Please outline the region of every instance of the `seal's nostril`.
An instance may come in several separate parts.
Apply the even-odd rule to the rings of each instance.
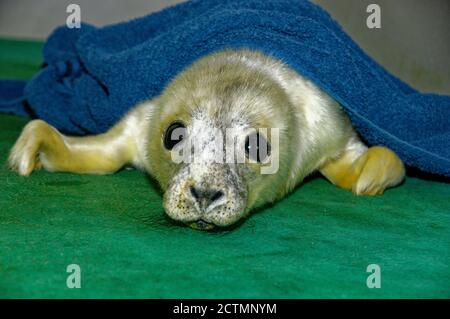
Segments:
[[[199,199],[200,195],[199,194],[194,187],[191,186],[190,189],[190,191],[192,195],[195,199]]]
[[[212,195],[210,199],[211,199],[211,203],[212,202],[216,201],[223,197],[223,195],[224,195],[222,191],[218,191],[216,192]]]
[[[207,208],[212,206],[212,203],[216,205],[221,203],[217,202],[222,198],[224,197],[224,192],[220,190],[212,189],[206,189],[198,188],[190,185],[189,190],[191,195],[193,199],[197,202],[199,206],[203,211],[207,211]]]

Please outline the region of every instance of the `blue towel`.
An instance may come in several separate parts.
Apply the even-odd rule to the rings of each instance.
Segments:
[[[158,95],[174,76],[195,60],[209,53],[225,48],[247,48],[260,50],[281,60],[314,82],[343,106],[360,135],[370,145],[384,145],[394,150],[408,166],[443,176],[450,176],[450,97],[433,94],[422,94],[389,73],[364,53],[321,8],[305,0],[204,0],[187,2],[135,20],[101,28],[83,24],[80,29],[58,28],[49,38],[44,47],[45,67],[27,83],[0,81],[0,111],[22,115],[31,114],[43,119],[63,131],[81,135],[103,132],[113,125],[135,104]]]

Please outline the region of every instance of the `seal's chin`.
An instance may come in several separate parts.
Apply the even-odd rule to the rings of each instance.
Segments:
[[[190,227],[197,230],[202,230],[206,231],[211,230],[217,227],[217,226],[212,223],[204,221],[205,220],[200,219],[198,220],[193,222],[187,223],[189,227]]]

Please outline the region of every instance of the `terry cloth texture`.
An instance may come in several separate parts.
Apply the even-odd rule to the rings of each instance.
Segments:
[[[343,105],[359,133],[370,145],[385,145],[394,150],[407,165],[435,174],[450,176],[450,96],[420,93],[390,74],[364,53],[321,8],[304,0],[203,0],[184,3],[130,22],[99,28],[84,24],[80,29],[59,28],[49,38],[44,48],[44,58],[47,65],[30,82],[0,82],[0,110],[20,115],[28,113],[43,119],[62,131],[80,134],[104,132],[115,123],[137,102],[157,96],[174,76],[195,60],[209,53],[225,48],[247,48],[259,50],[280,59],[311,80]]]
[[[28,119],[9,115],[0,115],[0,298],[95,298],[214,298],[432,298],[450,298],[450,188],[448,184],[410,178],[400,187],[388,190],[382,197],[357,197],[318,178],[306,182],[289,196],[273,206],[255,214],[238,228],[230,232],[208,233],[172,225],[164,216],[161,197],[153,183],[138,171],[124,171],[108,176],[94,176],[36,171],[27,179],[7,170],[5,161],[9,151]],[[0,76],[26,80],[41,64],[40,43],[0,41]],[[69,289],[66,285],[68,264],[78,264],[81,268],[81,289]],[[369,289],[366,285],[368,264],[378,264],[381,268],[381,289]]]

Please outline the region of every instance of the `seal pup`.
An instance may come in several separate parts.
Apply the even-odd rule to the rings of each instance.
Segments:
[[[135,106],[118,123],[105,133],[93,136],[79,137],[66,136],[42,120],[33,120],[26,125],[10,153],[9,166],[21,175],[27,176],[35,169],[43,168],[52,172],[60,171],[84,174],[106,174],[115,172],[127,164],[143,170],[155,178],[164,192],[163,205],[168,216],[194,228],[208,230],[218,226],[229,226],[250,213],[253,209],[282,198],[309,174],[318,170],[335,185],[352,191],[357,195],[379,195],[387,188],[398,184],[403,180],[405,172],[403,163],[393,151],[381,146],[368,147],[361,142],[349,119],[338,103],[315,85],[279,60],[257,51],[241,49],[237,50],[225,50],[208,55],[196,61],[173,79],[159,96]],[[217,132],[226,132],[244,141],[244,149],[247,158],[244,162],[232,161],[221,163],[214,160],[222,147],[234,149],[243,143],[218,143]],[[176,162],[173,155],[184,145],[197,145],[192,161]],[[260,174],[266,161],[277,161],[276,173]],[[278,132],[276,140],[270,135],[256,128],[276,128]],[[267,152],[261,156],[250,156],[252,149],[264,148]],[[250,146],[249,140],[258,141]]]

